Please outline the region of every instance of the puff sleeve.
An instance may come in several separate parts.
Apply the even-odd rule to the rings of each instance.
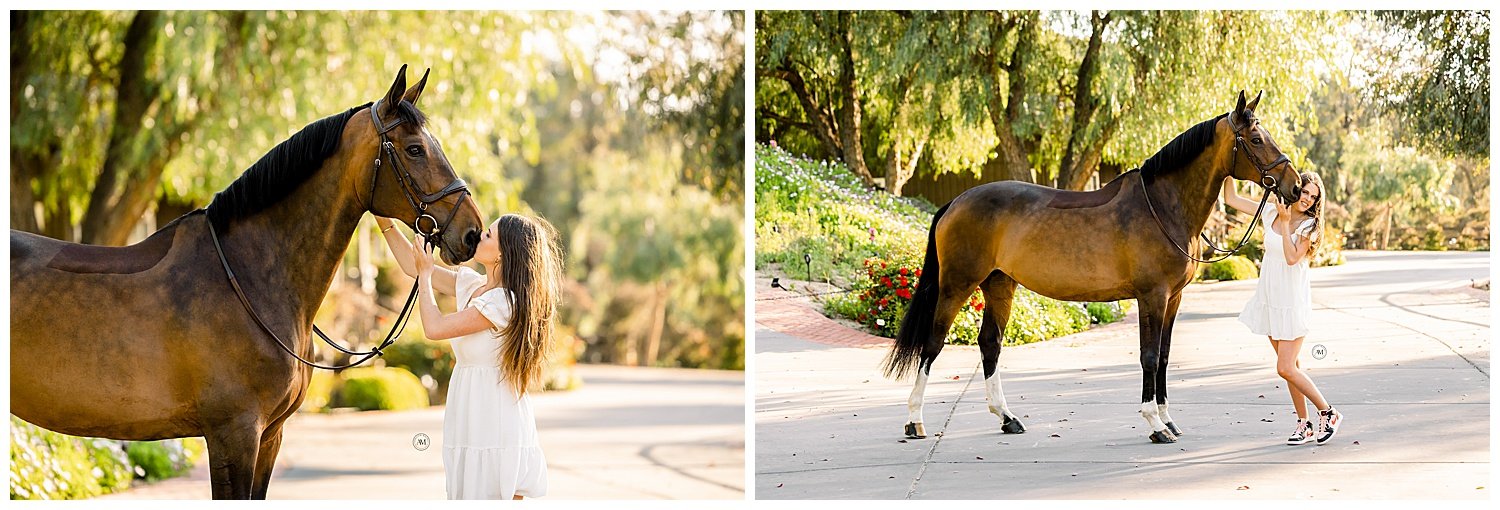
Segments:
[[[1310,238],[1315,241],[1321,236],[1316,227],[1317,223],[1315,219],[1308,219],[1301,223],[1293,233],[1293,237]]]
[[[508,325],[512,314],[512,297],[510,291],[498,287],[472,299],[469,305],[479,310],[492,325],[491,332],[497,334]]]

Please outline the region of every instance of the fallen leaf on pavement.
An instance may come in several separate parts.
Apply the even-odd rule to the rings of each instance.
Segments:
[[[1239,490],[1248,490],[1250,487],[1246,485],[1247,486],[1240,486],[1236,489]]]

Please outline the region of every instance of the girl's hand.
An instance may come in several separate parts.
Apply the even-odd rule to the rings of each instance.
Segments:
[[[1291,210],[1289,205],[1284,204],[1280,199],[1273,200],[1276,208],[1278,220],[1290,218],[1289,214]]]
[[[433,271],[434,266],[433,255],[432,251],[433,247],[429,245],[421,238],[419,234],[414,234],[413,245],[416,249],[414,250],[414,257],[417,273],[420,277],[430,277]]]

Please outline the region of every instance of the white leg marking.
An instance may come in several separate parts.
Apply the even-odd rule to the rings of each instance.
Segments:
[[[1009,412],[1008,406],[1004,395],[998,370],[992,376],[986,379],[986,393],[989,411],[1003,419]]]
[[[928,374],[924,373],[919,370],[917,374],[914,386],[908,402],[909,416],[908,423],[923,423],[923,418],[922,411],[925,387],[928,380]]]
[[[1153,431],[1161,431],[1166,429],[1165,425],[1158,416],[1157,406],[1152,401],[1142,402],[1140,412],[1141,414]]]
[[[1157,406],[1159,417],[1160,420],[1165,423],[1169,423],[1174,421],[1168,413],[1168,406],[1166,402]]]

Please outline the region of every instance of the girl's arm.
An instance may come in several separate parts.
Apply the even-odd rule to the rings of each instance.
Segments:
[[[1287,225],[1288,235],[1282,237],[1284,255],[1286,260],[1287,265],[1294,265],[1301,261],[1307,254],[1311,241],[1309,237],[1298,235],[1292,229],[1290,222]],[[1293,241],[1293,237],[1300,240]]]
[[[376,222],[386,242],[403,273],[410,277],[414,277],[418,275],[413,256],[415,250],[412,242],[395,229],[392,221],[388,218],[376,216]],[[432,287],[439,292],[449,295],[456,295],[456,272],[450,269],[434,266],[432,277]],[[424,244],[420,240],[415,244]]]
[[[417,267],[418,295],[420,318],[425,335],[432,340],[444,340],[463,336],[491,328],[493,324],[477,308],[468,307],[452,314],[443,314],[437,306],[432,290],[432,283],[437,272],[432,259],[431,250],[424,245],[422,250],[414,250],[413,262]]]
[[[1243,197],[1239,196],[1235,187],[1235,179],[1232,177],[1226,177],[1222,184],[1222,196],[1225,204],[1236,210],[1246,214],[1255,214],[1258,203]]]

